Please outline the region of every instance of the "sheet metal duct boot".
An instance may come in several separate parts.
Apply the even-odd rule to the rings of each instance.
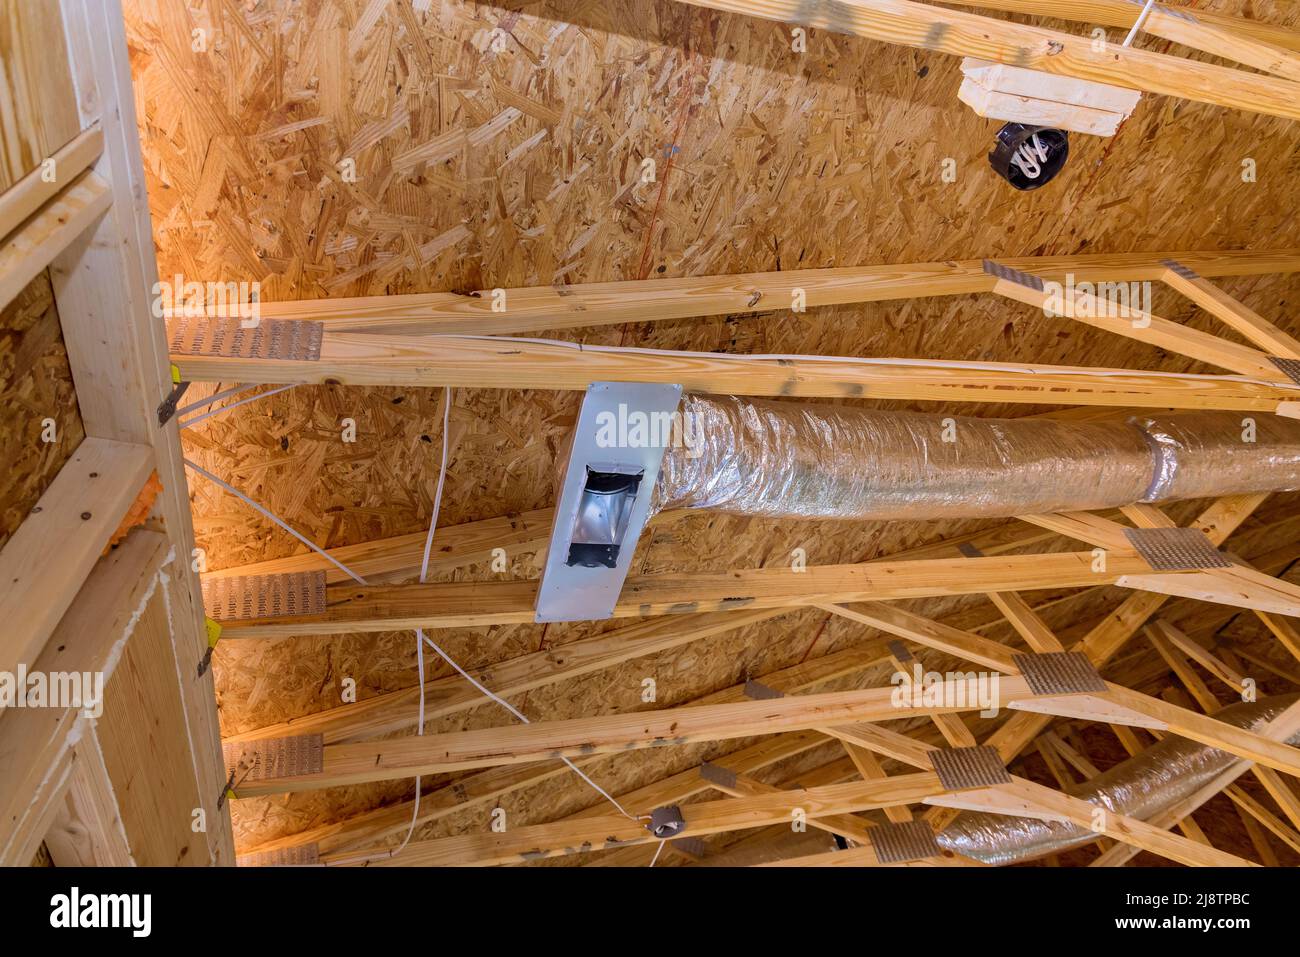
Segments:
[[[571,566],[616,568],[620,550],[623,546],[638,492],[644,477],[644,469],[634,469],[614,464],[594,468],[590,465],[585,466],[586,478],[579,500],[577,517],[571,535],[566,565]]]
[[[632,383],[593,383],[588,390],[571,439],[536,606],[536,621],[596,620],[611,616],[629,569],[635,547],[651,511],[651,499],[666,448],[680,432],[680,386]]]

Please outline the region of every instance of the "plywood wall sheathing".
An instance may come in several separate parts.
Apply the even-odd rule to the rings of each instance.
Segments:
[[[0,472],[0,547],[10,538],[84,437],[84,432],[58,317],[47,273],[42,272],[0,315],[0,444],[5,450],[5,467]]]

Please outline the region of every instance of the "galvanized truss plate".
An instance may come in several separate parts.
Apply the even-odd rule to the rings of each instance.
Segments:
[[[986,259],[982,261],[984,272],[997,278],[1005,280],[1021,285],[1039,292],[1045,291],[1045,284],[1042,278],[1001,264],[995,261]]]
[[[1081,652],[1051,652],[1032,654],[1015,654],[1012,659],[1027,681],[1033,694],[1039,696],[1084,693],[1101,693],[1107,691],[1107,685],[1086,655]]]
[[[1198,274],[1190,268],[1176,261],[1166,259],[1161,262],[1162,265],[1171,271],[1185,279],[1190,280],[1195,280],[1200,278]]]
[[[308,844],[243,855],[236,857],[236,865],[242,867],[320,866],[319,845],[314,842]]]
[[[702,839],[698,837],[687,837],[670,840],[673,848],[683,854],[697,858],[703,858],[706,854],[707,849]]]
[[[698,767],[701,778],[724,789],[735,789],[738,783],[737,774],[730,769],[710,762],[704,762]]]
[[[326,576],[323,570],[272,575],[240,576],[208,579],[201,582],[206,616],[216,621],[223,622],[265,618],[322,614],[326,609]]]
[[[989,746],[955,747],[934,749],[927,753],[945,791],[954,791],[993,786],[1012,782],[997,749]]]
[[[1269,356],[1272,363],[1285,375],[1297,384],[1300,384],[1300,359],[1275,356]]]
[[[638,540],[649,515],[650,505],[667,444],[684,431],[663,427],[677,416],[682,391],[680,385],[598,382],[588,388],[574,432],[571,449],[554,516],[549,546],[538,592],[535,616],[537,622],[597,620],[611,617],[631,566]],[[641,474],[613,567],[567,564],[586,489],[587,469]],[[636,428],[648,422],[652,427]]]
[[[915,656],[902,641],[896,639],[892,639],[887,642],[887,647],[891,655],[901,663],[908,663],[915,660]]]
[[[233,775],[235,794],[241,785],[274,778],[293,777],[320,773],[323,768],[323,734],[314,734],[262,739],[246,742],[223,742],[223,755],[228,774]]]
[[[1141,557],[1154,569],[1160,571],[1188,571],[1192,570],[1231,567],[1231,561],[1218,550],[1211,539],[1202,530],[1190,528],[1171,528],[1137,529],[1126,528],[1124,532],[1127,539]]]
[[[784,693],[774,688],[752,679],[748,679],[745,684],[743,691],[746,697],[756,700],[770,700],[784,697]]]
[[[319,361],[325,325],[319,321],[271,319],[246,320],[230,317],[183,316],[167,321],[169,351],[175,355],[251,359]]]
[[[928,823],[920,820],[902,823],[892,823],[870,828],[871,845],[878,861],[883,864],[916,861],[942,856],[942,850],[936,841],[934,832]]]

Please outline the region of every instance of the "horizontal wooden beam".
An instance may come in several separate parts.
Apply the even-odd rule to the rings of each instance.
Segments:
[[[1294,80],[1300,79],[1300,34],[1282,27],[1253,20],[1208,12],[1182,5],[1154,4],[1142,22],[1141,31],[1204,52]],[[956,5],[1062,19],[1092,25],[1114,26],[1129,30],[1142,14],[1142,5],[1124,0],[948,0]]]
[[[983,7],[1002,11],[1057,18],[1130,29],[1141,9],[1127,0],[959,0],[951,0],[955,5]],[[1285,49],[1300,51],[1300,32],[1274,23],[1211,11],[1181,3],[1160,3],[1160,12],[1172,18],[1184,17],[1193,18],[1198,22]]]
[[[240,797],[411,777],[491,766],[686,744],[704,740],[725,740],[763,734],[985,709],[1020,708],[1071,716],[1076,713],[1071,705],[1095,698],[1115,707],[1106,720],[1165,729],[1294,775],[1300,775],[1300,751],[1246,731],[1114,685],[1102,696],[1035,696],[1023,676],[1006,675],[981,687],[977,678],[946,681],[936,688],[932,704],[919,704],[889,688],[830,693],[730,704],[602,716],[388,740],[325,746],[321,772],[266,778],[236,786]]]
[[[446,571],[488,561],[494,548],[501,547],[512,553],[544,552],[548,544],[554,509],[544,508],[473,521],[438,529],[437,544],[430,557],[430,571]],[[327,549],[327,553],[375,584],[418,577],[426,533],[422,531]],[[886,556],[889,560],[937,557],[955,557],[962,554],[958,547],[967,542],[987,554],[996,555],[1016,548],[1037,546],[1053,540],[1053,533],[1026,529],[1019,521],[1012,521],[994,528],[953,536]],[[329,585],[353,579],[321,554],[309,551],[293,556],[225,568],[204,573],[203,581],[236,577],[324,570]],[[688,509],[659,512],[646,523],[651,528],[690,514]],[[1113,414],[1106,410],[1074,409],[1065,413],[1107,416]],[[1046,417],[1061,418],[1061,411],[1046,413]]]
[[[798,290],[807,308],[923,297],[991,293],[997,279],[985,271],[981,260],[893,264],[535,287],[485,289],[467,293],[435,293],[258,303],[262,318],[323,321],[331,331],[421,334],[505,335],[709,316],[753,314],[791,309]],[[1000,264],[1054,281],[1158,281],[1163,277],[1163,260],[1175,259],[1206,277],[1300,272],[1300,249],[1019,257],[999,259]],[[233,310],[211,310],[210,315],[234,314]]]
[[[421,797],[418,823],[424,823],[545,781],[571,771],[558,760],[493,768],[455,779],[453,783]],[[380,842],[391,835],[405,833],[412,818],[412,802],[408,801],[285,837],[254,848],[249,853],[318,842],[320,853],[352,850]],[[816,690],[827,682],[861,672],[880,660],[871,650],[851,648],[759,676],[763,684],[788,695]],[[827,738],[815,732],[797,732],[768,737],[753,745],[712,761],[737,773],[751,773],[821,745]],[[684,801],[711,788],[694,768],[638,789],[617,795],[621,804],[654,807]],[[687,702],[682,706],[698,706],[746,701],[743,683]],[[607,806],[602,802],[569,817],[588,817],[603,814]],[[580,759],[574,763],[585,770],[591,759]]]
[[[783,613],[779,608],[730,613],[650,619],[598,635],[469,670],[472,677],[497,695],[507,698],[537,688],[568,680],[645,656],[771,619]],[[337,743],[414,728],[421,709],[428,721],[484,705],[485,700],[481,692],[457,673],[425,684],[383,694],[224,738],[225,742],[242,742],[290,735],[320,733],[327,743]]]
[[[490,561],[494,549],[501,548],[512,554],[544,551],[549,543],[553,509],[545,508],[440,528],[430,557],[429,570],[431,574]],[[414,533],[329,549],[328,554],[372,583],[418,577],[428,530]],[[314,551],[302,554],[206,572],[201,579],[206,582],[231,577],[283,574],[321,570],[325,572],[327,584],[353,580],[337,566]]]
[[[982,402],[1177,408],[1203,408],[1279,412],[1300,401],[1300,385],[1234,376],[1175,374],[1070,366],[876,358],[772,357],[581,346],[571,342],[464,336],[429,336],[325,331],[318,360],[263,359],[175,354],[170,357],[184,380],[262,383],[329,383],[584,391],[596,381],[678,383],[687,391],[756,396],[858,398],[956,402]]]
[[[1124,576],[1152,571],[1137,555],[1110,554],[1104,571],[1095,570],[1091,552],[863,563],[858,565],[812,566],[797,574],[786,568],[739,570],[717,573],[680,573],[629,577],[613,612],[615,618],[792,607],[833,603],[887,600],[1040,588],[1077,587],[1114,583]],[[294,636],[533,622],[536,582],[507,581],[503,582],[416,584],[379,586],[335,585],[327,587],[327,612],[318,614],[224,622],[224,638],[276,638]]]
[[[369,866],[455,866],[521,863],[551,857],[656,842],[643,821],[613,814],[517,828],[501,833],[486,832],[412,843],[396,858],[366,861]],[[720,832],[790,822],[797,808],[811,819],[852,813],[877,808],[914,803],[944,790],[936,774],[932,772],[896,776],[878,781],[847,783],[690,804],[683,808],[686,824],[676,837],[704,836]]]
[[[726,740],[782,731],[914,717],[937,711],[981,710],[980,689],[976,680],[946,682],[939,690],[951,704],[931,708],[895,701],[895,688],[883,688],[788,697],[731,704],[609,715],[372,742],[326,745],[320,773],[267,778],[236,787],[240,797],[416,776],[506,764],[685,744],[706,740]],[[1002,677],[992,707],[1004,707],[1015,699],[1033,697],[1025,680],[1019,676]]]
[[[683,0],[692,5],[795,24],[958,56],[966,56],[1153,93],[1293,119],[1300,118],[1300,83],[1129,47],[1109,45],[1103,50],[1092,49],[1092,38],[900,0]]]

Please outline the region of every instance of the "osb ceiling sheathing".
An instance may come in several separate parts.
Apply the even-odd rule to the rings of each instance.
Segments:
[[[264,300],[440,291],[994,256],[1300,245],[1294,218],[1300,124],[1149,95],[1112,140],[1074,135],[1068,169],[1044,190],[1016,194],[986,164],[996,126],[957,102],[958,59],[812,30],[806,54],[792,52],[787,27],[662,0],[604,0],[503,4],[382,0],[127,0],[128,30],[160,271],[163,278],[260,282]],[[320,545],[333,546],[423,530],[430,516],[441,441],[441,389],[302,387],[212,418],[185,434],[186,455],[258,499]],[[961,297],[568,331],[566,339],[710,351],[902,356],[1124,366],[1184,372],[1194,362],[992,298]],[[457,390],[451,414],[450,459],[440,527],[553,504],[556,450],[577,412],[576,394]],[[804,610],[592,676],[529,693],[514,702],[536,720],[639,708],[642,678],[656,677],[661,708],[859,641],[862,629]],[[355,678],[361,697],[414,684],[414,636],[403,633],[220,645],[215,665],[223,728],[231,734],[337,705],[344,678]],[[698,515],[659,527],[641,542],[637,563],[646,572],[786,563],[797,546],[815,563],[863,560],[979,526],[974,523],[793,523]],[[196,533],[213,569],[298,553],[299,543],[202,479],[192,480]],[[236,802],[236,833],[244,846],[411,795],[409,781]],[[482,665],[607,629],[607,625],[466,628],[439,634],[443,645],[466,665]],[[741,742],[615,756],[596,765],[595,777],[613,793],[643,784]],[[553,819],[600,799],[567,776],[503,799],[513,825]],[[1300,277],[1225,279],[1223,288],[1292,331]],[[1059,605],[1048,620],[1069,635],[1116,601],[1108,589]],[[940,600],[914,606],[936,616],[970,605],[975,622],[1005,637],[995,611],[981,602]],[[508,718],[493,705],[431,724],[431,731],[502,724]],[[485,828],[489,807],[435,821],[420,837]],[[1300,28],[1300,7],[1251,1],[1248,16]],[[1212,328],[1187,302],[1160,293],[1154,305],[1171,319]],[[536,576],[534,555],[516,554],[508,575]],[[1275,496],[1265,513],[1284,517],[1296,499]],[[985,408],[946,411],[1020,415],[1039,410]],[[342,442],[343,418],[356,420],[356,443]],[[941,180],[942,161],[956,159],[956,183]],[[1244,158],[1255,160],[1257,182],[1241,181]],[[1240,1],[1195,5],[1240,14]],[[655,160],[655,182],[641,182],[645,159]],[[493,575],[479,566],[457,577]]]

